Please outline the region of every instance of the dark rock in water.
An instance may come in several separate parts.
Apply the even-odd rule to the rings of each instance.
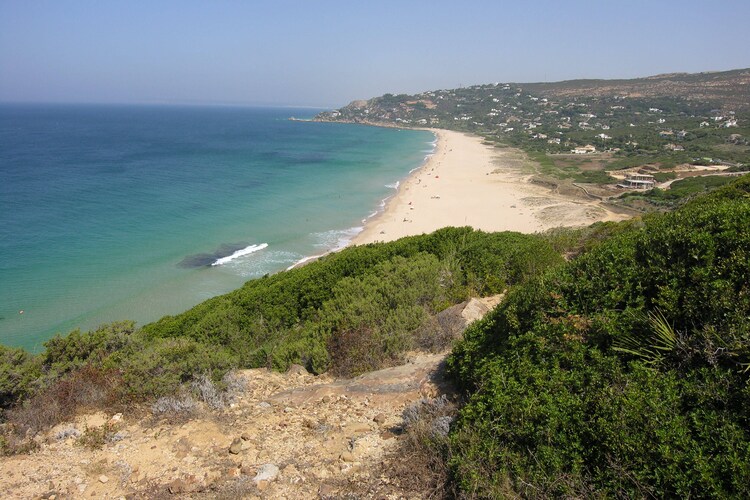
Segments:
[[[212,254],[202,253],[188,256],[178,263],[178,267],[183,268],[194,268],[199,267],[210,266],[216,259]]]
[[[183,268],[193,268],[206,267],[211,265],[219,259],[231,255],[237,251],[247,247],[249,245],[243,241],[239,243],[225,244],[220,245],[214,253],[200,253],[187,256],[177,264],[178,267]]]

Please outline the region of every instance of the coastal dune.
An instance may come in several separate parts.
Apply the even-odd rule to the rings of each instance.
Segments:
[[[480,137],[444,130],[433,130],[437,138],[435,151],[424,164],[401,183],[396,194],[387,201],[384,211],[367,222],[362,232],[355,237],[352,244],[392,241],[405,236],[429,233],[447,226],[468,226],[489,232],[509,230],[525,233],[533,233],[554,227],[587,225],[600,220],[620,220],[626,217],[609,211],[597,201],[567,197],[553,193],[548,189],[530,182],[531,175],[523,169],[524,160],[520,153],[509,149],[500,149],[484,144]]]

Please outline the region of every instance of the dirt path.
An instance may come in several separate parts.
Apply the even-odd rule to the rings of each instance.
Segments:
[[[0,490],[5,498],[330,498],[355,491],[360,498],[386,498],[420,498],[419,492],[404,492],[387,477],[379,477],[384,461],[399,459],[393,453],[399,448],[403,409],[423,398],[432,398],[451,390],[442,377],[441,365],[446,354],[413,353],[407,364],[374,372],[344,381],[325,375],[314,377],[297,365],[284,374],[261,369],[238,371],[239,390],[230,404],[219,410],[204,409],[186,416],[169,419],[123,415],[90,414],[56,427],[37,439],[41,449],[31,454],[3,458],[0,464]],[[500,299],[473,300],[455,312],[463,325],[481,316]],[[83,437],[102,436],[100,449],[95,449],[82,445]]]

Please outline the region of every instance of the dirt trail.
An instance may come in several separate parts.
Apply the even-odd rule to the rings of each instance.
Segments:
[[[446,354],[412,353],[404,365],[365,374],[352,379],[337,380],[327,375],[313,376],[297,365],[284,374],[261,369],[244,370],[237,373],[241,388],[232,403],[219,410],[204,409],[178,421],[125,415],[89,414],[58,426],[37,439],[41,449],[31,454],[3,458],[0,464],[0,490],[5,498],[331,498],[355,491],[360,498],[420,498],[419,492],[403,492],[380,472],[385,461],[397,460],[403,408],[423,398],[431,398],[450,390],[440,369]],[[482,316],[499,301],[499,297],[471,301],[450,311],[452,328],[462,331],[469,322]],[[81,437],[108,426],[110,432],[100,450],[81,446]]]

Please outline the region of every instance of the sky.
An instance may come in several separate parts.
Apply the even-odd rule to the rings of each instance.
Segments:
[[[0,102],[138,103],[272,105],[339,107],[353,100],[391,93],[411,93],[485,83],[555,81],[582,78],[629,78],[675,72],[716,71],[750,67],[750,0],[542,0],[530,1],[314,0],[176,1],[146,0],[0,0]]]

